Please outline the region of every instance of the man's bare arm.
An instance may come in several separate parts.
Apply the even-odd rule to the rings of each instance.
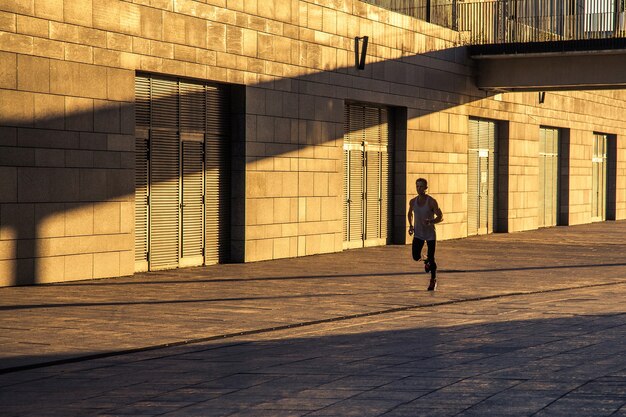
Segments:
[[[435,215],[434,219],[432,221],[433,224],[439,223],[444,220],[443,219],[443,215],[441,210],[438,205],[437,201],[435,199],[431,198],[432,204],[432,210]]]
[[[413,213],[414,199],[411,199],[409,203],[409,208],[407,214],[407,218],[409,225],[409,234],[412,234],[412,231],[414,227],[413,224]]]

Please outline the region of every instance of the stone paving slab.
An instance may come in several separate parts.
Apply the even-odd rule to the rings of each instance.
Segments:
[[[613,285],[626,282],[626,220],[569,227],[560,227],[513,234],[498,234],[438,243],[439,291],[432,293],[425,291],[429,279],[421,265],[411,261],[410,246],[389,246],[353,250],[340,253],[247,264],[235,264],[157,272],[121,278],[29,287],[0,288],[0,371],[70,359],[223,336],[401,309],[414,309],[413,314],[428,315],[418,309],[430,305],[506,295],[600,285]],[[533,309],[517,299],[494,300],[479,304],[465,304],[467,323],[493,310],[504,316]],[[560,303],[579,304],[579,299],[569,299],[562,293]],[[552,304],[546,304],[544,314],[551,314]],[[452,304],[441,307],[443,312],[456,307]],[[549,329],[534,338],[549,334]],[[614,292],[623,287],[613,286]]]
[[[383,416],[387,417],[440,416],[621,416],[626,410],[626,296],[624,283],[615,285],[522,295],[437,306],[230,338],[0,375],[0,402],[4,416],[181,416]],[[529,308],[510,311],[511,300]],[[471,313],[481,309],[486,312],[479,316]]]

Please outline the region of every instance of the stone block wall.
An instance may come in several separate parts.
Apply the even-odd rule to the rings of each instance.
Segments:
[[[337,251],[342,250],[342,192],[343,102],[331,97],[327,98],[257,87],[249,87],[247,94],[248,107],[246,125],[246,181],[247,187],[246,210],[246,260],[273,259]]]
[[[107,47],[106,33],[71,25],[63,20],[63,2],[5,2],[0,7],[0,88],[0,163],[2,174],[0,194],[0,285],[24,284],[127,275],[132,274],[134,175],[134,71],[101,65],[98,46]],[[81,13],[68,5],[67,22],[81,18]]]
[[[467,219],[467,149],[468,115],[457,109],[451,109],[438,112],[428,113],[409,119],[408,126],[407,155],[408,159],[406,175],[408,179],[406,188],[407,200],[416,195],[415,182],[416,178],[425,177],[428,181],[429,193],[436,199],[444,214],[445,221],[437,226],[438,232],[438,237],[443,239],[463,236],[467,235],[466,223]]]
[[[537,92],[503,94],[472,103],[469,112],[472,116],[483,117],[508,122],[507,150],[508,154],[508,207],[506,215],[509,232],[531,230],[537,227],[538,190],[539,132],[541,126],[561,128],[569,143],[567,190],[568,198],[561,209],[566,215],[559,223],[569,225],[589,223],[591,219],[592,161],[593,153],[593,132],[609,134],[617,142],[615,148],[617,168],[615,174],[616,219],[623,219],[623,209],[626,195],[623,176],[623,150],[626,145],[624,138],[626,125],[620,120],[619,113],[625,111],[626,91],[547,92],[544,103],[539,104]]]
[[[134,273],[134,76],[139,71],[245,86],[245,214],[242,241],[237,243],[246,262],[342,251],[344,106],[351,101],[388,106],[398,120],[394,124],[394,241],[410,242],[404,225],[407,201],[415,194],[415,178],[427,177],[430,191],[444,210],[445,222],[438,226],[439,239],[461,238],[467,236],[467,153],[469,117],[497,119],[506,125],[508,158],[506,208],[500,211],[508,232],[537,228],[539,126],[566,128],[570,138],[568,224],[590,222],[591,159],[593,131],[616,136],[616,218],[626,219],[626,123],[623,119],[626,97],[622,91],[548,92],[545,103],[539,105],[536,93],[493,94],[478,90],[473,83],[474,67],[455,32],[353,0],[0,0],[0,286],[116,276]],[[354,69],[354,37],[370,36],[365,70]]]

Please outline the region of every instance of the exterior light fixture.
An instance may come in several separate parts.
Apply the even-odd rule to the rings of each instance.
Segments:
[[[362,37],[355,37],[355,67],[359,70],[365,70],[365,64],[367,49],[368,41],[369,37],[367,35]],[[360,42],[362,39],[362,43]]]
[[[545,96],[546,92],[544,91],[542,91],[538,93],[538,100],[540,104],[543,104],[545,100]]]

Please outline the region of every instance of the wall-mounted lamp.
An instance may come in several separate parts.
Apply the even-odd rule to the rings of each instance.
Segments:
[[[543,104],[545,100],[545,96],[546,92],[544,91],[538,93],[538,98],[539,104]]]
[[[360,70],[365,70],[365,63],[367,50],[368,40],[368,36],[361,37],[355,37],[355,67]],[[362,39],[362,43],[360,42]]]

